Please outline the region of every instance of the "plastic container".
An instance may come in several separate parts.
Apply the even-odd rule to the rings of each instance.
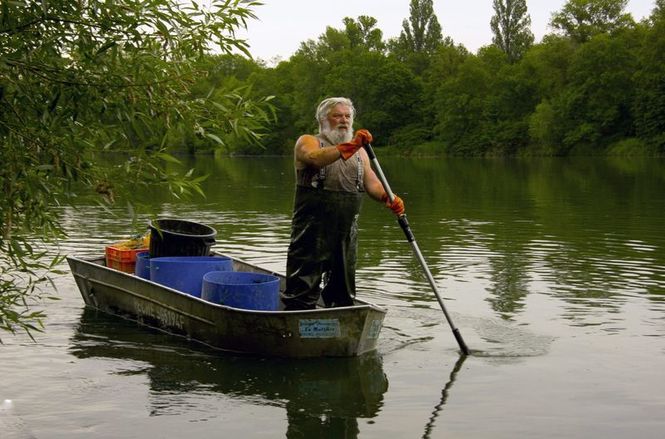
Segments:
[[[228,272],[217,271],[204,274],[201,298],[211,302],[244,309],[273,311],[278,309],[280,301],[279,296],[279,278],[273,275],[249,272]]]
[[[135,273],[135,268],[136,256],[138,253],[147,251],[147,248],[127,248],[125,242],[119,242],[105,247],[106,266],[117,270],[129,273]]]
[[[212,271],[231,271],[233,268],[232,260],[227,257],[215,256],[181,256],[179,257],[164,257],[150,258],[150,279],[155,282],[175,289],[197,297],[201,297],[202,285],[202,281],[205,274]]]
[[[159,219],[150,222],[149,226],[150,232],[150,258],[177,256],[208,256],[210,253],[210,249],[215,242],[216,230],[206,225],[184,220],[170,219]]]
[[[135,275],[144,279],[150,279],[150,257],[148,251],[143,251],[136,254]]]

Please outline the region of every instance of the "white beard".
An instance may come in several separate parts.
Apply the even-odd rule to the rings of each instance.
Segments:
[[[353,136],[352,123],[347,127],[339,127],[335,129],[331,129],[329,123],[326,121],[324,121],[321,133],[332,145],[335,145],[352,141]]]

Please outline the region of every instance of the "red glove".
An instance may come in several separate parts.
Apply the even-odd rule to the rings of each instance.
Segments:
[[[347,160],[351,157],[361,148],[365,145],[371,143],[373,139],[371,134],[366,129],[361,129],[356,132],[354,139],[350,142],[343,143],[336,146],[336,147],[340,153],[343,160]]]
[[[381,199],[385,204],[389,208],[398,216],[404,214],[405,210],[404,202],[400,197],[393,193],[394,197],[393,202],[391,203],[387,194],[385,192]]]

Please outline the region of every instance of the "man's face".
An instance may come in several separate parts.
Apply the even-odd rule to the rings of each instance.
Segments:
[[[352,122],[352,115],[350,107],[342,104],[338,104],[333,107],[329,113],[327,118],[329,125],[330,129],[334,130],[339,129],[350,129]]]
[[[351,110],[349,106],[342,104],[338,104],[332,108],[323,124],[323,128],[322,133],[326,135],[333,144],[336,144],[350,141],[352,138],[352,128],[353,122]]]

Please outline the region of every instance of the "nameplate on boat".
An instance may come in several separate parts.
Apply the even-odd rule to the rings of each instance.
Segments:
[[[382,320],[374,319],[376,320],[373,320],[369,328],[367,336],[370,339],[377,339],[382,326]]]
[[[340,337],[340,325],[338,319],[301,319],[299,322],[299,330],[301,338],[331,338]]]

